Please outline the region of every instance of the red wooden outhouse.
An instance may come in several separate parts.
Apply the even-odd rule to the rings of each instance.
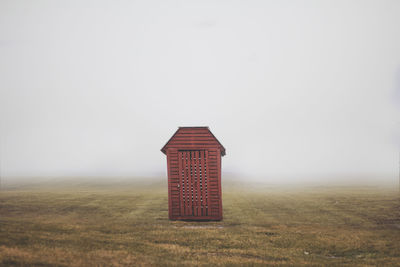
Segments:
[[[222,145],[211,132],[208,127],[180,127],[160,151],[167,155],[168,182],[169,218],[173,220],[222,220],[221,176],[221,157],[225,155],[225,149]]]

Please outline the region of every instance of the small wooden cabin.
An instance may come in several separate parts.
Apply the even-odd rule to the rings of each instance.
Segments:
[[[222,220],[221,176],[221,157],[225,155],[225,149],[217,139],[211,132],[208,127],[180,127],[161,150],[167,157],[168,181],[169,218],[172,220]]]

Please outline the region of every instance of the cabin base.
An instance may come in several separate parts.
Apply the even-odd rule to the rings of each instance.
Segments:
[[[177,221],[211,221],[221,221],[222,219],[222,217],[210,216],[203,217],[205,216],[200,217],[196,217],[190,216],[191,217],[183,216],[176,216],[174,217],[170,217],[170,220]]]

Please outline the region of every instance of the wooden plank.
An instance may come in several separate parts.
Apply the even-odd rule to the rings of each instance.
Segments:
[[[169,147],[173,149],[178,149],[178,148],[183,151],[198,150],[202,150],[213,149],[217,148],[215,146],[211,146],[197,145],[178,145],[174,146]]]
[[[196,179],[195,177],[196,183],[196,192],[197,210],[197,215],[200,216],[201,216],[201,200],[200,193],[201,195],[200,187],[200,183],[199,166],[199,157],[200,151],[196,151],[195,153],[196,167]]]
[[[185,184],[184,191],[185,195],[184,196],[185,200],[185,204],[184,215],[187,215],[188,213],[188,183],[187,176],[188,178],[187,171],[187,153],[185,150],[183,153],[183,157],[184,175],[183,174],[184,182],[184,186]]]
[[[217,159],[218,167],[218,178],[217,176],[218,181],[218,185],[219,203],[219,214],[218,212],[219,219],[222,219],[222,197],[221,180],[221,152],[219,148],[217,151],[218,152],[217,155],[219,155]]]
[[[201,183],[201,189],[202,199],[201,206],[202,211],[201,214],[202,216],[206,216],[206,196],[205,191],[206,193],[205,184],[205,176],[204,178],[205,172],[205,165],[204,167],[205,161],[205,151],[203,150],[201,151],[200,152],[200,163],[201,171],[200,175]]]
[[[192,187],[193,189],[192,180],[192,155],[191,151],[187,151],[188,155],[188,172],[189,190],[189,212],[191,216],[194,216],[193,211],[193,198]]]
[[[170,148],[182,149],[193,150],[198,150],[202,148],[214,149],[218,148],[215,143],[204,142],[192,141],[188,140],[186,141],[182,141],[172,142],[169,147]]]
[[[178,142],[180,143],[175,143],[171,144],[170,148],[177,149],[179,149],[180,151],[189,150],[187,151],[203,150],[218,149],[216,148],[218,147],[213,144],[201,143],[195,142],[197,143],[189,142]],[[216,155],[215,157],[212,159],[216,159]]]
[[[184,152],[185,156],[185,179],[186,183],[185,190],[185,215],[191,215],[189,214],[189,210],[190,200],[189,199],[190,189],[188,177],[189,177],[188,162],[188,155],[187,151]]]
[[[182,143],[182,144],[191,143],[209,144],[210,145],[218,146],[216,142],[210,139],[206,139],[192,138],[179,138],[172,140],[170,143],[170,145]]]
[[[195,193],[196,187],[195,183],[194,170],[195,166],[194,165],[195,162],[194,157],[194,151],[190,151],[190,172],[191,186],[190,193],[191,191],[192,209],[192,214],[193,216],[197,216],[196,211],[196,197]]]
[[[172,148],[180,149],[184,149],[189,146],[188,150],[200,150],[196,148],[193,147],[198,146],[203,149],[205,148],[214,149],[218,148],[216,144],[207,141],[189,140],[181,140],[183,141],[178,140],[176,141],[171,143],[169,147]]]
[[[198,216],[197,195],[197,178],[196,167],[197,169],[196,162],[196,152],[198,151],[192,151],[192,161],[193,181],[193,202],[194,212],[194,216]]]
[[[180,129],[177,134],[209,134],[210,136],[210,131],[208,129],[194,130],[190,130]]]
[[[203,138],[192,138],[194,137],[188,138],[184,138],[180,137],[182,138],[176,138],[170,142],[170,144],[177,143],[186,143],[184,142],[195,143],[216,144],[217,142],[209,138],[201,137]]]
[[[207,139],[212,140],[217,142],[214,137],[210,136],[212,135],[204,134],[180,134],[175,136],[169,141],[172,141],[178,139]]]
[[[210,207],[209,202],[208,185],[209,178],[208,175],[208,150],[206,150],[205,153],[205,169],[206,185],[206,214],[209,215],[210,215]]]
[[[195,175],[195,161],[194,157],[195,155],[195,151],[190,151],[191,159],[191,177],[192,185],[191,189],[192,195],[192,212],[193,216],[197,216],[196,198],[196,194]]]
[[[202,145],[205,144],[212,145],[218,147],[217,143],[211,140],[200,140],[193,138],[184,138],[186,139],[176,140],[172,140],[169,145],[180,144],[185,144],[189,143],[190,144],[194,144],[198,143]]]
[[[197,216],[196,198],[196,194],[195,173],[195,151],[190,151],[191,159],[191,169],[192,187],[191,191],[192,193],[192,211],[193,216]]]
[[[183,151],[188,150],[188,151],[199,150],[205,150],[214,149],[218,148],[214,145],[202,144],[197,144],[189,143],[183,144],[179,143],[181,144],[173,144],[169,147],[173,149],[178,149]]]
[[[187,191],[186,193],[187,189],[186,172],[186,156],[185,152],[182,152],[182,167],[183,171],[182,175],[183,187],[183,200],[184,206],[183,211],[183,215],[186,215],[187,213]]]
[[[183,178],[182,171],[183,173],[182,163],[182,159],[183,157],[182,152],[179,152],[178,154],[179,172],[178,171],[179,176],[179,180],[180,196],[180,201],[179,199],[180,207],[180,215],[184,215],[183,211],[184,209],[184,204],[183,191],[183,187],[184,187],[182,183]]]
[[[171,189],[171,185],[170,181],[171,179],[170,166],[169,162],[170,158],[169,150],[167,150],[167,159],[168,177],[168,205],[169,217],[171,220],[172,216],[172,206]]]
[[[191,188],[190,181],[190,152],[186,151],[185,153],[186,157],[185,156],[186,172],[185,178],[186,180],[186,215],[193,215],[190,213],[191,207],[191,202],[190,186]]]
[[[190,151],[187,151],[186,153],[187,157],[187,161],[188,179],[188,214],[186,215],[193,215],[192,212],[192,186],[191,169],[191,164]]]
[[[209,135],[205,136],[193,135],[177,135],[170,141],[185,140],[192,140],[207,141],[216,142],[215,138]]]
[[[196,180],[195,172],[196,168],[195,163],[196,165],[195,154],[196,151],[192,151],[191,153],[192,165],[192,184],[193,192],[192,190],[193,210],[193,215],[196,216],[197,216],[197,206],[196,193],[197,189]]]

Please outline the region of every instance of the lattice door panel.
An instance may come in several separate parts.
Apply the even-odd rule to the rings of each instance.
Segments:
[[[210,215],[210,207],[208,191],[207,161],[208,153],[206,150],[189,150],[185,151],[178,151],[179,175],[180,199],[180,208],[181,216],[190,216],[197,217]]]

